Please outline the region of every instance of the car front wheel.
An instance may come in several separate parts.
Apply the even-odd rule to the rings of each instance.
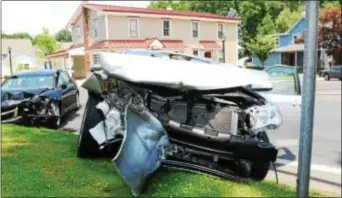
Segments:
[[[85,108],[83,115],[83,119],[81,125],[81,126],[77,147],[77,156],[83,158],[92,158],[97,157],[101,154],[99,147],[97,143],[90,133],[89,130],[95,126],[101,121],[102,121],[102,116],[100,111],[96,109],[96,105],[103,100],[91,94],[87,94],[89,95]]]
[[[324,78],[327,82],[328,80],[329,82],[330,78],[329,74],[324,74]]]
[[[270,163],[269,161],[254,161],[252,164],[251,173],[250,178],[256,181],[260,181],[264,180],[267,175],[268,171],[269,171]],[[269,143],[270,141],[268,136],[265,132],[261,132],[259,135],[259,139],[260,139],[265,142]]]
[[[48,123],[48,126],[46,127],[53,129],[59,129],[61,125],[61,108],[59,103],[58,107],[56,104],[55,113],[57,115],[51,118],[50,119]]]

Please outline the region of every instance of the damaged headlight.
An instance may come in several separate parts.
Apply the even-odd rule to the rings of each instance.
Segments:
[[[255,133],[268,130],[274,130],[278,128],[282,123],[282,116],[279,107],[275,104],[269,104],[271,103],[261,106],[255,106],[251,108],[247,109],[247,113],[249,116],[250,130]]]
[[[42,100],[42,102],[44,105],[48,105],[50,101],[50,99],[48,98],[44,98],[46,99]]]
[[[40,101],[40,99],[39,95],[34,96],[31,100],[31,102],[35,103],[39,101]]]

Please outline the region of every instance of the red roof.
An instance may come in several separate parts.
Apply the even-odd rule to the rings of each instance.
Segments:
[[[218,42],[214,41],[200,41],[200,45],[205,48],[209,48],[211,49],[215,48],[213,49],[220,48],[222,47],[216,43]]]
[[[137,13],[144,14],[164,15],[181,16],[193,17],[210,18],[217,19],[232,20],[236,20],[240,21],[240,19],[231,17],[214,14],[210,13],[200,12],[180,11],[161,9],[142,8],[134,7],[116,6],[112,5],[108,5],[92,4],[86,3],[85,6],[86,7],[93,10],[109,12]]]
[[[46,55],[47,58],[59,57],[63,57],[68,56],[68,50],[76,48],[81,47],[85,44],[82,43],[78,43],[80,44],[74,44],[69,47],[69,48],[62,50],[56,51]]]
[[[68,54],[68,49],[66,49],[62,50],[56,51],[46,55],[47,58],[60,57],[66,57]]]
[[[152,44],[155,39],[149,38],[148,39],[140,40],[107,40],[96,42],[95,42],[86,50],[103,49],[147,49]],[[184,47],[183,42],[182,40],[159,40],[163,45],[164,48],[182,48]]]

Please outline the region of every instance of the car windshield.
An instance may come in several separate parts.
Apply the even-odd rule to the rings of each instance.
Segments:
[[[17,90],[29,90],[36,89],[49,88],[53,88],[54,86],[54,76],[15,76],[8,78],[2,85],[2,89]]]

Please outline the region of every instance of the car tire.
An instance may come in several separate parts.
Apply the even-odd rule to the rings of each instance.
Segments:
[[[52,117],[49,121],[48,124],[48,128],[55,129],[59,129],[61,125],[61,118],[60,113],[61,115],[61,109],[59,104],[57,109],[58,113],[57,113],[59,116]]]
[[[328,80],[329,82],[330,78],[329,74],[324,74],[324,78],[327,82]]]
[[[256,181],[260,181],[264,180],[268,173],[270,166],[270,161],[256,161],[252,163],[252,165],[250,177],[251,179]],[[260,136],[258,137],[261,139],[265,142],[270,142],[268,137],[266,133],[264,132],[259,133]]]
[[[101,113],[96,107],[97,104],[103,100],[98,97],[91,95],[93,94],[88,94],[88,98],[83,115],[83,117],[79,134],[78,142],[77,147],[77,156],[81,158],[94,158],[100,156],[101,152],[97,143],[90,133],[89,130],[90,129],[97,125],[102,119],[103,115],[101,115]]]

